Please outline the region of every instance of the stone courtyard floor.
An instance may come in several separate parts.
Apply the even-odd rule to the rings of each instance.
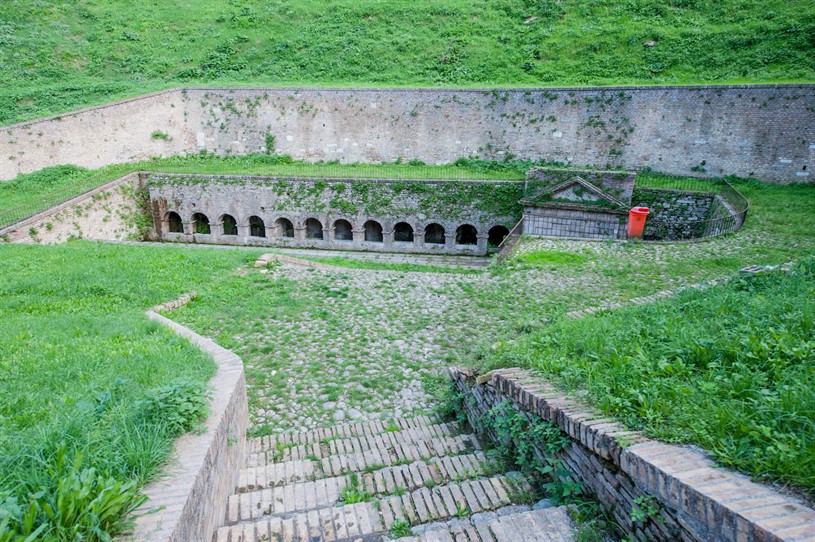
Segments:
[[[509,340],[525,327],[544,325],[545,320],[573,310],[640,297],[706,280],[731,276],[741,263],[735,261],[752,242],[745,233],[739,244],[720,239],[694,244],[651,245],[539,239],[523,241],[507,270],[474,274],[410,272],[335,267],[316,269],[290,264],[275,264],[267,269],[240,269],[231,289],[219,290],[217,285],[193,304],[175,313],[174,318],[210,336],[242,357],[246,366],[251,418],[255,433],[273,433],[329,426],[344,420],[392,419],[426,413],[434,406],[427,389],[448,366],[473,363],[480,349],[489,349],[496,341]],[[424,257],[399,255],[399,263],[429,263]],[[717,259],[724,263],[700,265],[694,261],[711,262]],[[533,263],[526,263],[523,255],[531,255]],[[535,255],[544,254],[544,261],[534,260]],[[310,251],[309,256],[331,256]],[[564,262],[556,256],[573,255]]]

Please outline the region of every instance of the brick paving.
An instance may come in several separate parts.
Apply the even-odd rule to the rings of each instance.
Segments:
[[[241,472],[238,491],[229,497],[223,525],[215,534],[214,542],[300,541],[305,542],[385,542],[393,539],[391,528],[410,525],[411,535],[397,539],[401,542],[463,541],[468,542],[572,542],[574,529],[563,507],[532,510],[526,502],[534,492],[531,479],[518,472],[499,473],[496,464],[483,452],[477,438],[457,423],[444,423],[432,417],[422,416],[386,424],[380,421],[349,424],[251,439],[247,464]],[[363,495],[361,502],[345,503],[345,494]]]

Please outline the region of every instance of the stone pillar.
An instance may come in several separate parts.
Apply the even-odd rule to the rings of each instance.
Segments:
[[[266,242],[269,243],[273,242],[277,236],[277,232],[278,228],[273,222],[272,225],[266,225],[265,228],[266,238]]]
[[[487,252],[488,234],[478,234],[477,237],[477,248],[475,253],[479,255],[485,255]]]
[[[421,252],[424,248],[424,230],[414,230],[414,236],[413,234],[414,244],[414,249]]]
[[[456,247],[455,243],[456,237],[456,231],[452,232],[445,232],[445,239],[444,252],[450,254],[456,254]]]
[[[247,244],[248,239],[250,231],[249,225],[243,224],[237,224],[237,242],[240,244]]]
[[[294,246],[301,246],[305,244],[306,240],[306,226],[299,227],[295,225],[294,228]]]
[[[383,243],[382,250],[389,251],[393,250],[394,234],[393,230],[385,232],[383,228]]]
[[[185,239],[183,239],[187,242],[192,242],[194,233],[193,228],[194,223],[191,221],[187,222],[182,222]]]
[[[359,230],[352,230],[353,240],[352,244],[353,248],[357,250],[362,249],[365,238],[365,229]]]

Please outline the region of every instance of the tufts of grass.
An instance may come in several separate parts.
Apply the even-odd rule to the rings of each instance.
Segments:
[[[554,322],[549,328],[527,334],[487,355],[487,366],[521,365],[535,369],[572,393],[583,390],[593,405],[631,427],[663,441],[696,444],[711,452],[720,463],[739,469],[755,477],[792,484],[811,493],[815,488],[815,396],[811,393],[815,383],[815,259],[810,257],[797,266],[792,274],[776,273],[754,278],[741,278],[705,291],[689,291],[657,303],[607,312],[600,316]]]
[[[3,528],[24,538],[38,529],[41,537],[102,539],[126,526],[115,518],[139,502],[138,489],[168,457],[175,436],[198,426],[205,415],[208,401],[203,387],[215,370],[211,360],[187,342],[144,316],[144,309],[178,296],[253,258],[242,253],[207,254],[150,247],[127,247],[76,242],[51,247],[0,245],[0,449],[0,517],[10,517]],[[107,513],[93,508],[120,494]],[[52,501],[67,508],[52,516],[47,510]],[[75,523],[71,537],[60,534],[65,522]],[[81,514],[80,507],[97,516],[95,523]],[[93,503],[82,500],[94,495],[101,498]]]
[[[344,504],[355,504],[370,501],[373,497],[363,488],[361,486],[359,478],[355,472],[349,475],[347,483],[340,493],[339,500]]]
[[[578,254],[570,252],[549,250],[539,250],[537,251],[521,253],[514,257],[510,262],[513,269],[522,268],[548,268],[550,269],[567,266],[571,268],[575,268],[579,267],[589,260],[585,254]]]
[[[35,7],[23,0],[7,0],[0,5],[0,45],[7,51],[2,67],[5,83],[0,95],[0,125],[182,84],[325,86],[512,86],[724,83],[811,81],[815,75],[812,42],[815,7],[806,0],[720,1],[684,0],[671,2],[590,0],[581,2],[486,0],[416,0],[408,6],[398,0],[362,3],[354,0],[284,0],[273,5],[257,0],[228,3],[206,0],[184,5],[183,25],[178,24],[179,3],[91,1],[55,0]]]

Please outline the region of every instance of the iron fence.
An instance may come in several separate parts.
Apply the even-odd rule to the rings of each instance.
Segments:
[[[638,181],[632,201],[633,205],[643,205],[651,208],[653,214],[647,218],[643,234],[643,241],[682,241],[712,237],[740,230],[745,222],[749,209],[749,201],[725,179],[661,178],[656,181],[647,179],[643,182]],[[705,216],[701,218],[689,218],[685,215],[688,205],[697,204],[705,209]],[[651,197],[643,197],[644,193],[650,193]]]

